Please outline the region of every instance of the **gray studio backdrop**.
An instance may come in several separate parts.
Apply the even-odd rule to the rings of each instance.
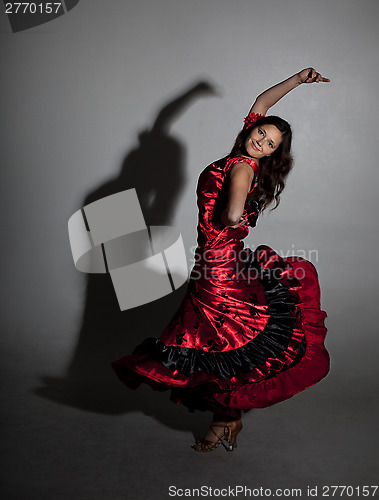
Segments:
[[[377,384],[377,298],[378,81],[379,77],[378,38],[379,2],[372,0],[265,0],[145,0],[138,2],[119,0],[81,0],[71,11],[51,22],[13,34],[4,11],[0,16],[1,88],[2,358],[5,449],[3,467],[6,498],[93,499],[167,498],[168,484],[191,486],[227,484],[230,472],[247,486],[302,486],[333,484],[374,484],[377,447],[375,419]],[[246,240],[250,246],[266,243],[285,256],[292,253],[308,256],[318,269],[322,290],[322,306],[328,313],[327,346],[332,356],[332,370],[328,378],[310,390],[278,406],[248,415],[240,447],[232,458],[223,453],[199,457],[188,447],[208,422],[206,415],[191,416],[168,402],[166,394],[156,394],[143,388],[137,394],[126,391],[111,372],[109,362],[127,353],[146,336],[158,336],[179,303],[183,289],[155,303],[121,313],[108,277],[83,275],[74,268],[67,233],[67,220],[84,204],[124,189],[136,187],[148,224],[175,225],[182,233],[189,265],[196,240],[196,184],[199,173],[208,163],[227,154],[255,96],[266,88],[310,65],[332,80],[330,84],[304,85],[294,90],[270,111],[287,119],[293,125],[295,165],[278,210],[262,218]]]

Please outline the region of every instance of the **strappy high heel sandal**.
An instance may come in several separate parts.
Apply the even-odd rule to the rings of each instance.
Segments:
[[[238,433],[242,430],[242,424],[241,419],[237,421],[228,422],[225,424],[210,424],[210,431],[215,435],[217,439],[216,441],[212,441],[204,439],[197,441],[192,447],[194,450],[202,452],[207,452],[215,450],[221,443],[227,451],[233,451],[233,449],[237,447],[237,437]],[[212,428],[219,427],[223,428],[223,433],[220,437]]]

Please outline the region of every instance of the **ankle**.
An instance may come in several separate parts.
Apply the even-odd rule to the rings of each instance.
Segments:
[[[237,422],[241,421],[241,415],[237,414],[240,412],[236,412],[236,415],[231,416],[219,410],[215,410],[217,411],[214,411],[213,416],[212,423],[222,423],[226,422],[230,423]]]

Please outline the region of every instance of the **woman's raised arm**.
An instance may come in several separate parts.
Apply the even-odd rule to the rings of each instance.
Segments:
[[[268,89],[258,96],[249,112],[250,115],[252,112],[265,115],[270,108],[289,92],[303,83],[310,83],[329,82],[330,80],[321,76],[314,68],[310,67],[304,69],[285,80]]]

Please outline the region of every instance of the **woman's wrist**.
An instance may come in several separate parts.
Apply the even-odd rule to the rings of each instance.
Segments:
[[[301,78],[300,72],[296,73],[295,73],[292,78],[293,78],[295,83],[295,87],[296,87],[302,84],[303,83],[304,83]]]

